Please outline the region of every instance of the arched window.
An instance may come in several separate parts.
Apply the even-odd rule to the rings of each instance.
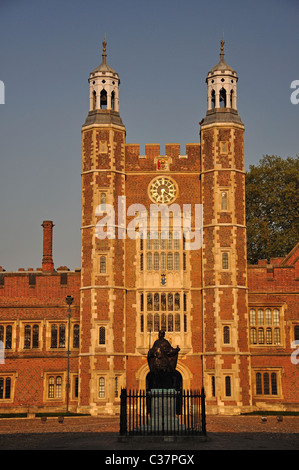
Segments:
[[[216,394],[215,381],[215,377],[213,374],[211,377],[211,394],[214,398]]]
[[[264,330],[263,328],[259,328],[258,331],[258,343],[260,344],[264,344]]]
[[[140,271],[143,271],[144,267],[143,258],[143,253],[141,253],[140,258]]]
[[[99,398],[105,398],[105,379],[104,377],[100,377],[99,380]]]
[[[2,325],[0,327],[0,340],[4,343],[5,347],[5,349],[11,349],[12,347],[12,327],[11,325],[7,325],[6,328]]]
[[[93,91],[93,96],[92,94],[93,102],[93,110],[97,109],[96,108],[97,102],[97,98],[96,91]]]
[[[187,310],[187,295],[185,292],[183,295],[183,304],[184,312],[188,311]]]
[[[161,269],[166,269],[166,256],[165,252],[162,252],[161,255]]]
[[[261,395],[262,393],[262,378],[261,373],[256,373],[256,393],[257,395]]]
[[[231,395],[231,378],[230,376],[226,376],[225,379],[225,395],[228,397],[232,396]]]
[[[175,309],[176,311],[180,310],[180,295],[181,294],[177,293],[175,295]]]
[[[49,376],[48,389],[48,398],[54,398],[54,378],[52,375],[50,378]]]
[[[52,324],[51,329],[51,348],[57,348],[57,341],[58,335],[57,326],[56,324]]]
[[[107,109],[107,94],[106,90],[103,89],[101,92],[100,97],[100,108],[103,109]]]
[[[173,294],[169,293],[168,296],[168,311],[172,311],[173,309]]]
[[[270,309],[266,309],[265,316],[266,325],[268,325],[268,326],[272,324],[272,313]]]
[[[32,348],[38,348],[39,346],[39,325],[35,324],[32,329]]]
[[[153,307],[153,301],[152,294],[150,293],[148,294],[147,295],[147,311],[152,311]]]
[[[274,344],[280,344],[281,340],[280,339],[280,328],[275,328],[274,331]]]
[[[214,109],[215,109],[215,90],[212,90],[211,97],[211,108]]]
[[[169,252],[171,253],[168,253],[167,258],[167,268],[168,270],[172,270],[173,268],[173,253]]]
[[[279,325],[280,323],[279,315],[279,311],[278,309],[274,309],[273,312],[273,321],[274,325]]]
[[[224,190],[221,194],[221,210],[227,210],[227,192],[225,191]]]
[[[267,372],[262,373],[257,371],[256,376],[256,394],[259,395],[277,395],[278,393],[277,374],[276,372],[272,372],[271,374]]]
[[[264,395],[269,395],[270,393],[270,389],[269,372],[268,374],[267,372],[263,374],[264,393]]]
[[[29,349],[31,345],[31,327],[30,325],[26,325],[24,331],[24,349]]]
[[[102,192],[100,195],[101,210],[105,210],[106,208],[106,196],[107,196],[105,192]]]
[[[65,348],[65,324],[60,324],[59,327],[59,348]]]
[[[73,329],[73,348],[79,348],[79,324],[74,324]]]
[[[144,295],[142,292],[140,295],[140,309],[143,313],[144,309]]]
[[[5,399],[9,399],[11,394],[11,378],[9,377],[6,378],[5,395]]]
[[[266,331],[266,343],[268,344],[272,344],[272,330],[271,328],[267,328]]]
[[[251,328],[250,332],[251,344],[256,344],[257,342],[256,328]]]
[[[38,348],[39,344],[39,327],[36,323],[32,328],[31,325],[26,325],[24,329],[24,349],[37,348]]]
[[[147,270],[151,270],[152,268],[152,253],[147,253]]]
[[[230,330],[229,326],[224,326],[223,331],[223,343],[225,344],[229,344],[230,342]]]
[[[277,374],[275,373],[271,373],[271,387],[272,395],[277,395],[278,391],[277,390]]]
[[[255,326],[256,324],[256,313],[254,309],[251,309],[250,312],[250,325]]]
[[[226,91],[224,88],[221,88],[219,98],[220,96],[220,108],[226,108],[227,104],[227,100]]]
[[[103,327],[100,327],[99,332],[99,344],[101,345],[105,345],[105,340],[106,334],[105,327],[101,326]]]
[[[226,252],[222,253],[222,268],[223,270],[227,270],[229,267],[228,254],[229,253]]]
[[[263,325],[264,323],[264,311],[261,309],[259,309],[258,312],[258,323],[259,325]]]
[[[54,377],[56,376],[50,376],[48,382],[48,398],[61,398],[62,396],[62,377],[60,376]]]
[[[61,398],[62,394],[62,378],[61,376],[57,376],[56,379],[56,398]]]
[[[101,256],[100,259],[100,273],[102,274],[106,273],[106,256]]]
[[[11,395],[11,378],[9,377],[0,377],[0,400],[5,399],[10,399]]]

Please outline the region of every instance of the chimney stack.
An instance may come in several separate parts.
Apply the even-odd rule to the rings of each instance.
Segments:
[[[54,270],[54,265],[52,255],[52,247],[53,229],[54,225],[52,221],[43,221],[42,228],[43,226],[43,252],[42,267],[42,271],[49,272],[53,272]]]

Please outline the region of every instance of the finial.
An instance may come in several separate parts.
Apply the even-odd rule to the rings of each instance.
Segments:
[[[103,57],[105,56],[106,58],[106,44],[107,46],[106,39],[106,35],[105,35],[103,43],[102,42],[103,47],[103,51],[102,55]]]
[[[220,43],[221,43],[221,51],[220,55],[224,55],[224,47],[225,41],[224,40],[224,36],[223,36]]]

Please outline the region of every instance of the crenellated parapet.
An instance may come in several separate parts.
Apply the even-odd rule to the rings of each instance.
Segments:
[[[147,143],[145,146],[145,151],[141,153],[140,148],[140,144],[125,144],[125,151],[126,171],[181,171],[200,171],[201,154],[200,143],[188,143],[185,145],[184,152],[179,143],[166,143],[164,149],[159,143]]]

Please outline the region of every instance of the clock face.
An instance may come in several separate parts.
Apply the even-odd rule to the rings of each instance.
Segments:
[[[163,204],[164,203],[166,204],[172,202],[176,198],[177,194],[177,187],[173,181],[166,177],[162,176],[155,179],[155,180],[150,183],[149,189],[149,193],[150,197],[154,202]]]

